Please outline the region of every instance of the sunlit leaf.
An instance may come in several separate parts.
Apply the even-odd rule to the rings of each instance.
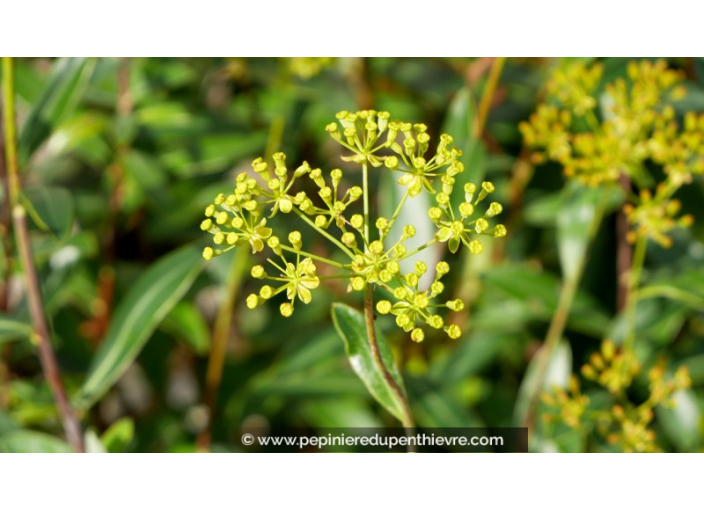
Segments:
[[[344,342],[347,355],[352,368],[363,382],[371,395],[386,409],[397,418],[402,421],[404,416],[402,404],[394,390],[388,383],[373,357],[366,330],[365,318],[362,312],[341,303],[333,303],[332,308],[332,317],[336,328]],[[392,355],[382,335],[377,332],[377,339],[382,360],[398,387],[405,392],[403,381],[399,373]]]

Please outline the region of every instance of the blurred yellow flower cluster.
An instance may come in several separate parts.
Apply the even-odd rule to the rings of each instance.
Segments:
[[[687,368],[681,366],[668,378],[666,368],[662,362],[657,363],[648,371],[649,391],[648,398],[638,406],[632,403],[626,393],[632,382],[641,372],[642,368],[633,351],[617,348],[611,340],[605,340],[602,344],[599,352],[593,353],[588,364],[583,366],[581,372],[586,379],[594,382],[608,390],[613,399],[613,403],[608,410],[589,409],[590,398],[582,393],[576,376],[572,375],[568,389],[557,388],[551,393],[545,393],[542,397],[543,402],[556,410],[543,415],[543,420],[548,423],[561,422],[572,428],[584,431],[594,430],[611,445],[617,445],[623,452],[647,452],[658,451],[655,433],[650,426],[654,418],[653,410],[656,406],[673,407],[673,394],[692,386]]]
[[[598,63],[588,67],[582,62],[569,64],[555,71],[547,87],[547,97],[530,119],[520,125],[525,143],[534,150],[533,159],[537,164],[550,160],[561,164],[567,177],[576,179],[590,186],[610,185],[626,175],[640,191],[625,211],[634,229],[631,241],[638,233],[664,246],[672,244],[668,232],[673,229],[691,224],[691,218],[675,218],[680,206],[672,197],[682,185],[692,182],[692,176],[704,174],[704,116],[690,112],[685,115],[683,125],[678,120],[670,103],[684,97],[682,73],[668,68],[664,61],[652,62],[644,60],[628,64],[627,78],[618,78],[603,85],[603,69]],[[665,174],[665,180],[653,186],[657,175],[651,172],[652,166],[659,166]]]

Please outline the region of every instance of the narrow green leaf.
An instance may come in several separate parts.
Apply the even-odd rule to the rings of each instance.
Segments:
[[[350,363],[354,371],[363,382],[371,395],[385,408],[398,419],[403,421],[403,406],[393,389],[385,379],[374,360],[367,336],[365,320],[363,313],[342,303],[332,303],[332,317],[336,328],[344,342],[347,355]],[[384,363],[397,385],[405,392],[403,381],[384,337],[377,332],[377,339],[381,356]]]
[[[73,58],[64,58],[57,63],[42,94],[34,105],[21,130],[18,140],[18,153],[21,166],[25,164],[37,148],[47,139],[58,124],[68,116],[76,107],[87,86],[95,66],[95,59]]]
[[[29,430],[17,430],[6,433],[0,436],[0,453],[68,453],[73,452],[72,448],[65,442],[53,436],[46,434]]]
[[[193,246],[187,246],[163,257],[141,275],[118,306],[105,339],[95,356],[90,367],[85,381],[77,397],[77,407],[88,408],[114,384],[137,356],[157,326],[190,287],[203,266],[199,250]]]

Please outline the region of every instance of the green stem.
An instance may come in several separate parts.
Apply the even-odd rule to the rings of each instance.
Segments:
[[[348,270],[348,268],[342,264],[323,257],[318,256],[301,250],[297,250],[293,248],[284,245],[280,245],[281,248],[286,251],[304,256],[324,263],[344,270]]]
[[[389,232],[390,232],[405,203],[405,202],[409,196],[409,192],[408,189],[407,189],[404,195],[394,213],[389,222],[388,231]]]
[[[586,264],[587,257],[586,253],[581,259],[572,277],[565,279],[561,288],[556,309],[548,329],[543,346],[538,356],[537,374],[534,393],[532,394],[524,424],[530,431],[534,425],[542,387],[545,382],[548,367],[554,351],[563,335],[569,316]],[[598,231],[607,201],[607,194],[604,194],[597,207],[589,227],[587,237],[589,246]]]
[[[338,240],[324,230],[320,228],[301,211],[300,212],[295,206],[292,210],[313,228],[325,237],[335,244],[347,254],[350,258],[354,258],[354,254],[348,250],[348,248]]]
[[[631,268],[629,272],[628,279],[629,290],[626,311],[626,333],[623,346],[625,350],[632,350],[635,342],[636,334],[636,319],[637,297],[636,292],[639,284],[644,263],[647,244],[647,237],[638,234],[635,246]]]
[[[374,321],[375,320],[372,285],[367,283],[365,290],[364,307],[366,328],[372,354],[374,361],[389,387],[391,387],[402,406],[403,418],[402,423],[408,434],[412,434],[415,426],[411,410],[408,401],[404,392],[398,385],[385,365],[381,355],[376,334]],[[368,169],[366,163],[363,166],[363,190],[364,212],[364,230],[365,236],[369,241],[369,203],[368,180]]]
[[[217,395],[221,382],[227,344],[230,333],[236,298],[242,278],[246,272],[249,259],[249,254],[247,250],[241,249],[236,251],[225,283],[224,290],[225,295],[217,314],[213,333],[211,349],[206,372],[206,379],[204,393],[204,403],[208,414],[206,426],[197,437],[196,444],[200,451],[209,451],[212,437],[212,430],[217,402]]]
[[[488,114],[506,59],[506,57],[496,57],[493,62],[487,82],[485,86],[480,104],[478,108],[476,120],[475,133],[476,138],[480,139],[485,126]]]
[[[364,225],[364,233],[365,239],[367,244],[371,242],[369,231],[369,205],[368,182],[368,167],[366,161],[363,164],[363,191]]]
[[[29,308],[32,319],[38,353],[44,376],[51,391],[69,444],[78,452],[84,452],[84,441],[79,422],[68,400],[50,338],[45,316],[39,282],[34,265],[25,209],[18,201],[21,191],[17,161],[14,98],[13,60],[9,57],[2,57],[3,78],[2,91],[4,109],[5,143],[8,185],[10,192],[9,198],[12,209],[13,223],[17,246],[24,271]]]
[[[395,260],[399,262],[407,258],[412,256],[421,251],[431,246],[437,242],[439,242],[435,239],[434,239],[430,241],[413,250],[412,251],[405,254],[401,257]]]

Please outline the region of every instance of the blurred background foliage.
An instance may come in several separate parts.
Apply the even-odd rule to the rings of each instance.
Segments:
[[[288,320],[281,317],[275,304],[247,311],[243,299],[256,285],[241,274],[250,262],[242,249],[203,264],[200,253],[207,240],[198,227],[205,207],[217,193],[232,189],[234,174],[248,168],[253,158],[283,149],[291,161],[306,160],[325,169],[340,167],[339,150],[324,130],[337,111],[371,107],[392,112],[393,117],[426,123],[432,136],[450,132],[461,149],[470,178],[491,180],[497,188],[495,199],[504,205],[508,237],[494,240],[479,257],[444,255],[454,269],[445,280],[448,292],[472,303],[458,316],[464,336],[454,341],[441,334],[416,345],[383,317],[378,320],[403,374],[416,423],[422,427],[511,426],[520,424],[528,406],[531,366],[557,305],[562,272],[559,254],[575,233],[557,226],[576,214],[560,167],[551,163],[534,169],[517,126],[534,111],[550,72],[566,62],[555,59],[507,59],[492,94],[485,94],[493,63],[491,58],[372,59],[17,59],[15,63],[20,171],[31,220],[32,243],[53,340],[69,396],[81,414],[88,450],[190,452],[211,442],[212,451],[236,451],[241,428],[296,426],[311,428],[396,425],[395,419],[374,401],[347,363],[343,345],[330,320],[330,302],[343,301],[359,308],[358,298],[341,287],[320,286],[317,298]],[[0,315],[0,451],[66,450],[59,419],[36,355],[23,285],[13,240],[5,228],[1,268],[10,256],[11,275],[4,273]],[[640,303],[637,312],[637,355],[645,365],[663,357],[670,369],[688,366],[694,385],[679,398],[686,404],[659,414],[653,426],[662,449],[674,451],[701,450],[704,400],[704,309],[699,305],[657,297]],[[551,361],[547,384],[564,387],[605,338],[615,337],[623,316],[617,309],[616,198],[595,238],[561,345]],[[649,248],[644,278],[704,298],[704,191],[700,177],[682,193],[683,211],[695,215],[694,227],[676,232],[672,249]],[[533,451],[581,451],[614,449],[566,427],[545,428],[538,422]],[[670,59],[669,66],[686,72],[688,95],[675,105],[678,112],[704,110],[704,59]],[[213,335],[224,337],[222,382],[206,389]],[[380,211],[393,204],[394,183],[379,171],[372,182]],[[605,77],[626,76],[627,59],[602,59]],[[426,207],[407,211],[404,223],[427,225]],[[648,382],[636,378],[628,394],[638,403]],[[583,389],[595,403],[605,399],[597,387]],[[207,430],[209,404],[215,408],[211,435]]]

